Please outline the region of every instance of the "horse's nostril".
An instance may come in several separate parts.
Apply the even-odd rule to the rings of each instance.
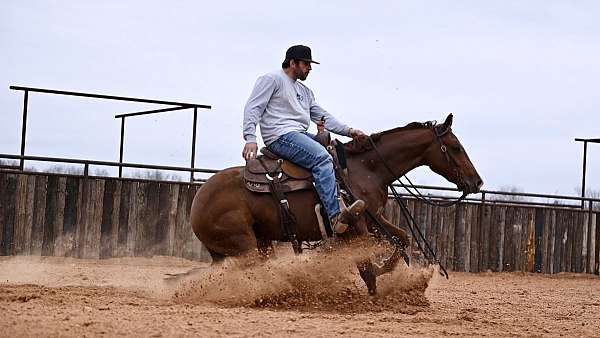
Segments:
[[[478,179],[477,182],[477,188],[481,188],[482,184],[483,186],[483,181],[480,179]]]

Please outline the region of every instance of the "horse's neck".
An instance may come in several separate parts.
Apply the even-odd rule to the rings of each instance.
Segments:
[[[375,143],[378,151],[382,158],[377,153],[374,149],[369,150],[363,153],[356,154],[349,159],[349,168],[357,168],[356,172],[357,176],[368,175],[377,178],[379,187],[385,187],[415,168],[424,164],[425,159],[424,155],[433,140],[433,134],[427,129],[418,130],[401,131],[384,135]],[[391,169],[394,173],[389,173]]]

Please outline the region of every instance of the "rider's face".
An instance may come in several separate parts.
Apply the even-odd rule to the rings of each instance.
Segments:
[[[295,70],[295,74],[297,78],[303,81],[307,78],[308,75],[312,68],[310,62],[305,61],[301,60],[299,60],[294,64],[296,65]]]

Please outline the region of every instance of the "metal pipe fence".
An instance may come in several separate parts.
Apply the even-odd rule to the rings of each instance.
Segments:
[[[572,209],[587,209],[592,212],[595,203],[600,205],[600,199],[574,196],[545,194],[497,191],[491,190],[483,190],[478,193],[473,195],[480,197],[467,197],[464,201],[485,204],[497,204],[533,206],[562,207]],[[94,165],[99,166],[103,166],[172,171],[194,173],[213,174],[218,172],[218,169],[155,165],[135,163],[116,162],[81,159],[34,156],[25,156],[10,154],[0,154],[0,159],[9,159],[22,161],[26,160],[31,161],[63,163],[78,164],[83,165],[83,177],[90,177],[89,167]],[[439,192],[459,192],[458,188],[421,185],[414,185],[418,189]],[[490,198],[490,196],[498,196],[522,198],[550,199],[555,201],[551,202],[524,200],[509,200],[501,198]],[[436,200],[443,200],[454,199],[457,197],[438,194],[426,194],[423,196]],[[17,165],[0,166],[0,169],[26,172],[26,170]],[[190,182],[197,184],[202,184],[207,179],[194,179]],[[410,199],[415,198],[407,193],[400,193],[401,196]],[[580,202],[582,204],[572,204],[564,203],[564,201]],[[400,184],[394,184],[395,187],[401,188]]]
[[[138,112],[118,114],[113,117],[121,119],[121,124],[119,154],[119,177],[122,177],[124,141],[125,125],[125,119],[129,117],[161,113],[189,109],[193,109],[192,141],[191,150],[191,167],[194,167],[195,163],[197,117],[198,109],[211,109],[210,105],[197,104],[191,103],[150,99],[120,96],[89,93],[39,88],[18,86],[9,86],[10,90],[24,91],[24,97],[22,119],[21,148],[19,163],[19,169],[24,170],[24,161],[28,159],[25,155],[27,124],[29,93],[36,93],[83,97],[95,99],[111,100],[164,105],[170,105],[171,107]],[[190,181],[194,182],[194,171],[190,171]],[[87,165],[83,171],[87,172]]]

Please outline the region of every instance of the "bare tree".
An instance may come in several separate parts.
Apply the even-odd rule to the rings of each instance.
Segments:
[[[600,199],[600,189],[595,189],[587,188],[584,195],[585,197],[595,199]],[[600,202],[592,202],[592,209],[595,210],[600,210]],[[581,186],[579,186],[574,189],[577,194],[577,195],[581,194]],[[585,202],[588,203],[590,202]],[[586,207],[588,206],[587,204]]]
[[[528,201],[529,199],[524,196],[516,195],[495,195],[493,199],[495,200],[513,202]],[[514,194],[518,194],[523,193],[525,192],[520,188],[514,185],[504,185],[499,188],[498,191],[503,192]]]

